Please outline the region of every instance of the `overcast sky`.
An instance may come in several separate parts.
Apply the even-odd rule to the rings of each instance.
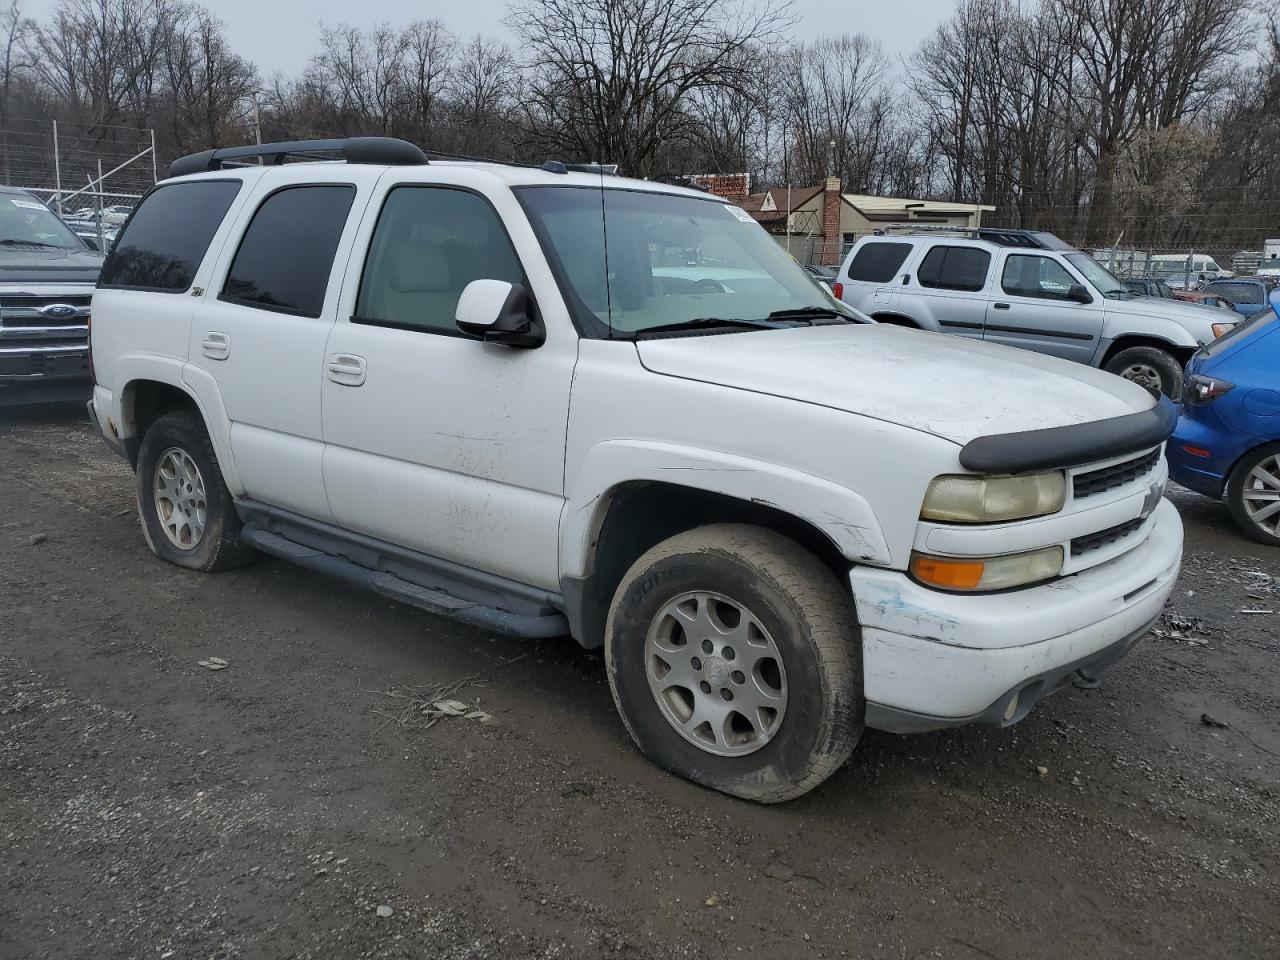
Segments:
[[[363,27],[382,21],[401,24],[416,18],[439,17],[456,34],[467,37],[478,32],[508,36],[500,21],[506,12],[507,0],[468,0],[450,4],[415,3],[404,0],[363,0],[355,5],[348,0],[205,0],[204,5],[226,24],[229,40],[236,51],[256,63],[265,78],[278,71],[289,75],[299,73],[317,47],[320,24],[333,25],[344,22]],[[953,10],[954,0],[892,0],[841,2],[834,0],[795,0],[794,9],[801,19],[793,31],[798,38],[811,39],[824,35],[862,32],[880,41],[889,55],[908,54]],[[56,7],[56,0],[22,0],[24,15],[43,20]]]

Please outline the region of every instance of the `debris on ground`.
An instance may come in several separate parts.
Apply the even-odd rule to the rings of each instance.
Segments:
[[[1036,772],[1042,777],[1046,777],[1049,772],[1049,767],[1043,766],[1036,766]]]
[[[376,906],[376,915],[380,918],[390,918],[394,912],[392,907],[385,904]]]
[[[1201,723],[1205,725],[1217,728],[1230,729],[1230,724],[1219,720],[1207,713],[1202,713],[1200,719]]]
[[[1207,645],[1208,640],[1198,634],[1204,634],[1207,629],[1202,618],[1184,616],[1170,610],[1161,615],[1161,626],[1153,628],[1151,632],[1153,636],[1195,646]]]
[[[44,533],[38,533],[30,536],[28,539],[29,545],[33,546],[41,544],[47,540],[47,535]]]
[[[198,661],[198,665],[212,671],[218,671],[226,669],[229,665],[225,659],[218,657],[211,657]]]

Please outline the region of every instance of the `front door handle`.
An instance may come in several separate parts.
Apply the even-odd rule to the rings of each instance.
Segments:
[[[998,302],[993,304],[994,309],[1001,310],[1010,310],[1010,303]]]
[[[329,357],[327,365],[328,378],[335,383],[348,386],[360,386],[364,384],[366,377],[366,366],[364,358],[355,355],[345,354],[334,354]]]
[[[203,354],[210,359],[219,360],[224,360],[229,357],[230,345],[230,338],[227,334],[215,331],[211,331],[205,334],[201,344]]]

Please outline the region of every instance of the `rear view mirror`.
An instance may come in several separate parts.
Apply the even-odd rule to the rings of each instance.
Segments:
[[[1067,293],[1067,299],[1073,301],[1084,304],[1092,303],[1093,299],[1087,288],[1082,284],[1072,284]]]
[[[456,307],[455,317],[458,330],[487,342],[516,347],[531,348],[539,346],[545,341],[545,332],[540,323],[531,316],[529,298],[523,286],[497,280],[481,279],[470,282],[464,289]]]

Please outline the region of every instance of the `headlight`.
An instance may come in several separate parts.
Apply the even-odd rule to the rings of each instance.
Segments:
[[[1233,329],[1237,324],[1234,322],[1220,322],[1212,324],[1212,330],[1215,339],[1222,336]]]
[[[1065,501],[1066,485],[1064,472],[1048,473],[1010,477],[986,477],[967,475],[938,476],[930,483],[921,512],[922,519],[968,523],[984,523],[1035,517],[1056,512],[1061,509]]]
[[[951,558],[912,553],[911,571],[916,580],[926,585],[948,590],[969,592],[998,590],[1027,585],[1053,578],[1060,573],[1063,561],[1063,547],[1055,546],[1025,553],[987,558]]]

